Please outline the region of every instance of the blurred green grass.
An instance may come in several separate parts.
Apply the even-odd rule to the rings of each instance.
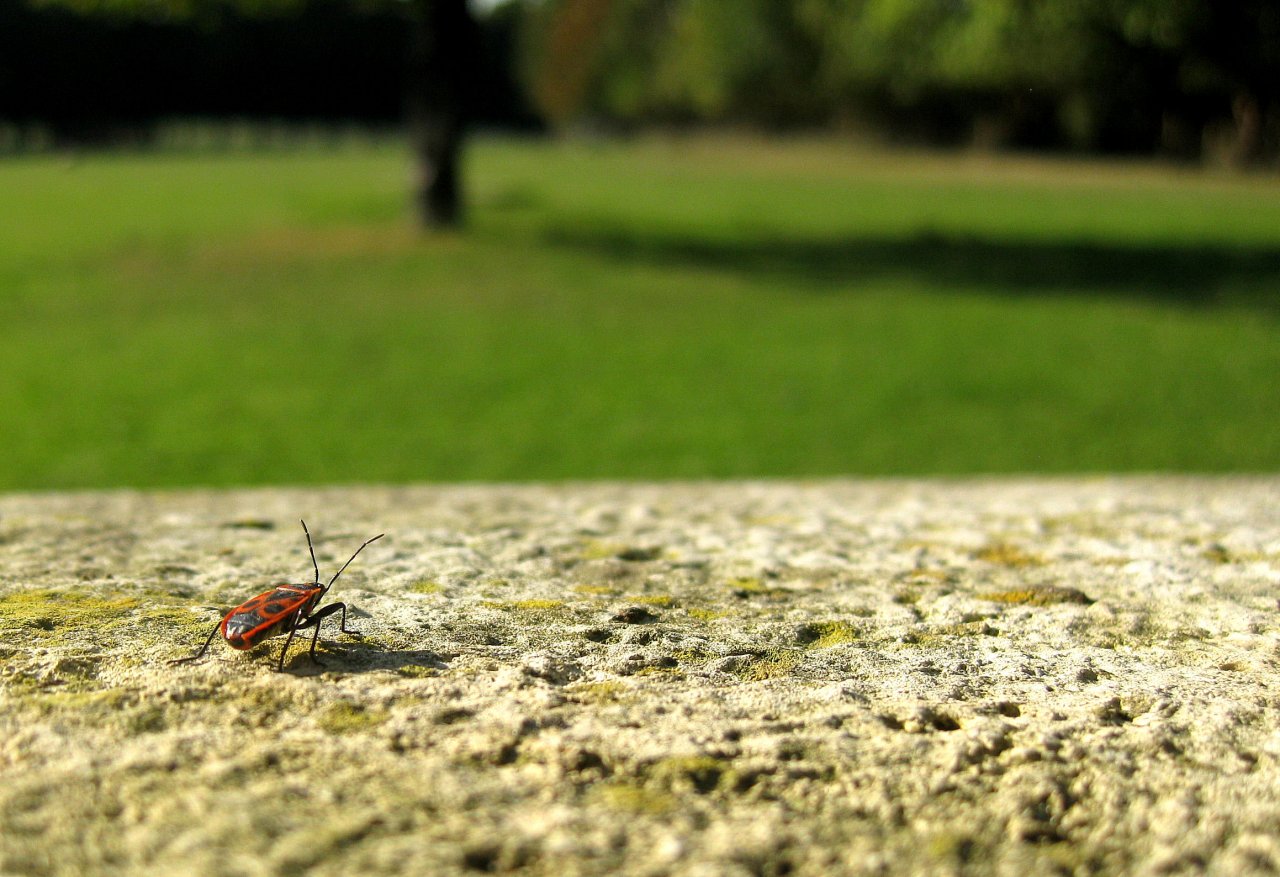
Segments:
[[[671,478],[1016,472],[1275,470],[1280,463],[1280,182],[1266,177],[1215,177],[1155,166],[873,153],[827,143],[697,139],[610,144],[480,141],[468,156],[473,205],[467,234],[429,237],[414,233],[407,212],[408,159],[395,147],[251,154],[22,158],[0,164],[0,489],[482,479]]]

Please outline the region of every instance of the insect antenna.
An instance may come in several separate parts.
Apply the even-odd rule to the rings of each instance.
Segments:
[[[380,534],[371,538],[363,543],[343,566],[334,576],[326,586],[321,595],[322,597],[341,574],[359,554],[364,548],[373,542],[383,537],[386,534]]]
[[[307,538],[308,546],[315,571],[315,577],[314,581],[318,584],[320,579],[319,573],[311,537],[304,519],[301,523]]]

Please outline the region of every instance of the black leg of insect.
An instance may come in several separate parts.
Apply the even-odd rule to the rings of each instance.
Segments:
[[[174,660],[167,662],[171,665],[174,665],[196,661],[203,656],[218,633],[222,624],[221,619],[214,627],[209,636],[203,645],[195,654],[188,657]]]
[[[281,584],[248,600],[225,615],[215,627],[201,648],[192,656],[170,662],[175,665],[196,660],[204,655],[218,632],[233,649],[246,650],[273,636],[288,634],[280,656],[278,669],[282,670],[289,645],[299,629],[316,627],[309,655],[314,659],[321,621],[335,612],[342,611],[340,629],[346,633],[356,633],[345,628],[346,604],[336,603],[317,610],[317,606],[337,579],[365,547],[386,534],[380,534],[364,542],[330,580],[327,584],[320,584],[318,565],[309,531],[302,521],[315,573],[315,582],[304,584]]]
[[[320,628],[320,622],[336,612],[341,612],[340,627],[341,632],[358,636],[359,632],[345,628],[347,608],[344,603],[336,603],[327,605],[316,611],[295,626],[294,631],[311,627],[315,628],[309,653],[313,661],[320,666],[324,666],[315,654]]]

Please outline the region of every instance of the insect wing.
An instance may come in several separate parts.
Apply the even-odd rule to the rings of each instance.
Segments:
[[[221,630],[223,637],[231,647],[240,650],[250,649],[266,639],[287,632],[299,610],[309,611],[318,599],[322,589],[319,585],[301,584],[280,584],[271,590],[255,596],[234,609],[223,619]]]

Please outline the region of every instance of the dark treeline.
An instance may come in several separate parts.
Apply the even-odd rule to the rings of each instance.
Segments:
[[[0,0],[0,117],[21,126],[39,123],[60,143],[142,137],[156,119],[174,116],[308,118],[351,118],[373,123],[394,121],[400,113],[406,30],[391,12],[357,15],[339,3],[312,4],[293,14],[254,18],[228,13],[213,20],[80,15],[60,6],[32,8],[19,0]]]
[[[767,130],[853,130],[897,141],[1175,156],[1235,163],[1275,162],[1280,154],[1280,5],[1271,0],[624,0],[509,0],[480,16],[480,64],[470,65],[472,120],[497,126],[590,125],[626,131],[648,126],[724,125]],[[145,140],[157,120],[194,117],[394,124],[403,116],[413,49],[411,15],[432,0],[0,0],[0,125],[10,131],[41,131],[43,144]]]
[[[64,4],[32,5],[24,0],[0,0],[0,124],[9,128],[11,147],[146,143],[160,121],[191,118],[306,123],[354,123],[375,128],[399,124],[404,115],[413,35],[408,4],[315,0],[254,8],[221,3],[184,14],[123,14],[116,10],[86,14]],[[471,100],[480,123],[528,127],[538,120],[520,98],[510,72],[513,37],[501,16],[494,16],[484,33],[481,49],[484,55]]]

